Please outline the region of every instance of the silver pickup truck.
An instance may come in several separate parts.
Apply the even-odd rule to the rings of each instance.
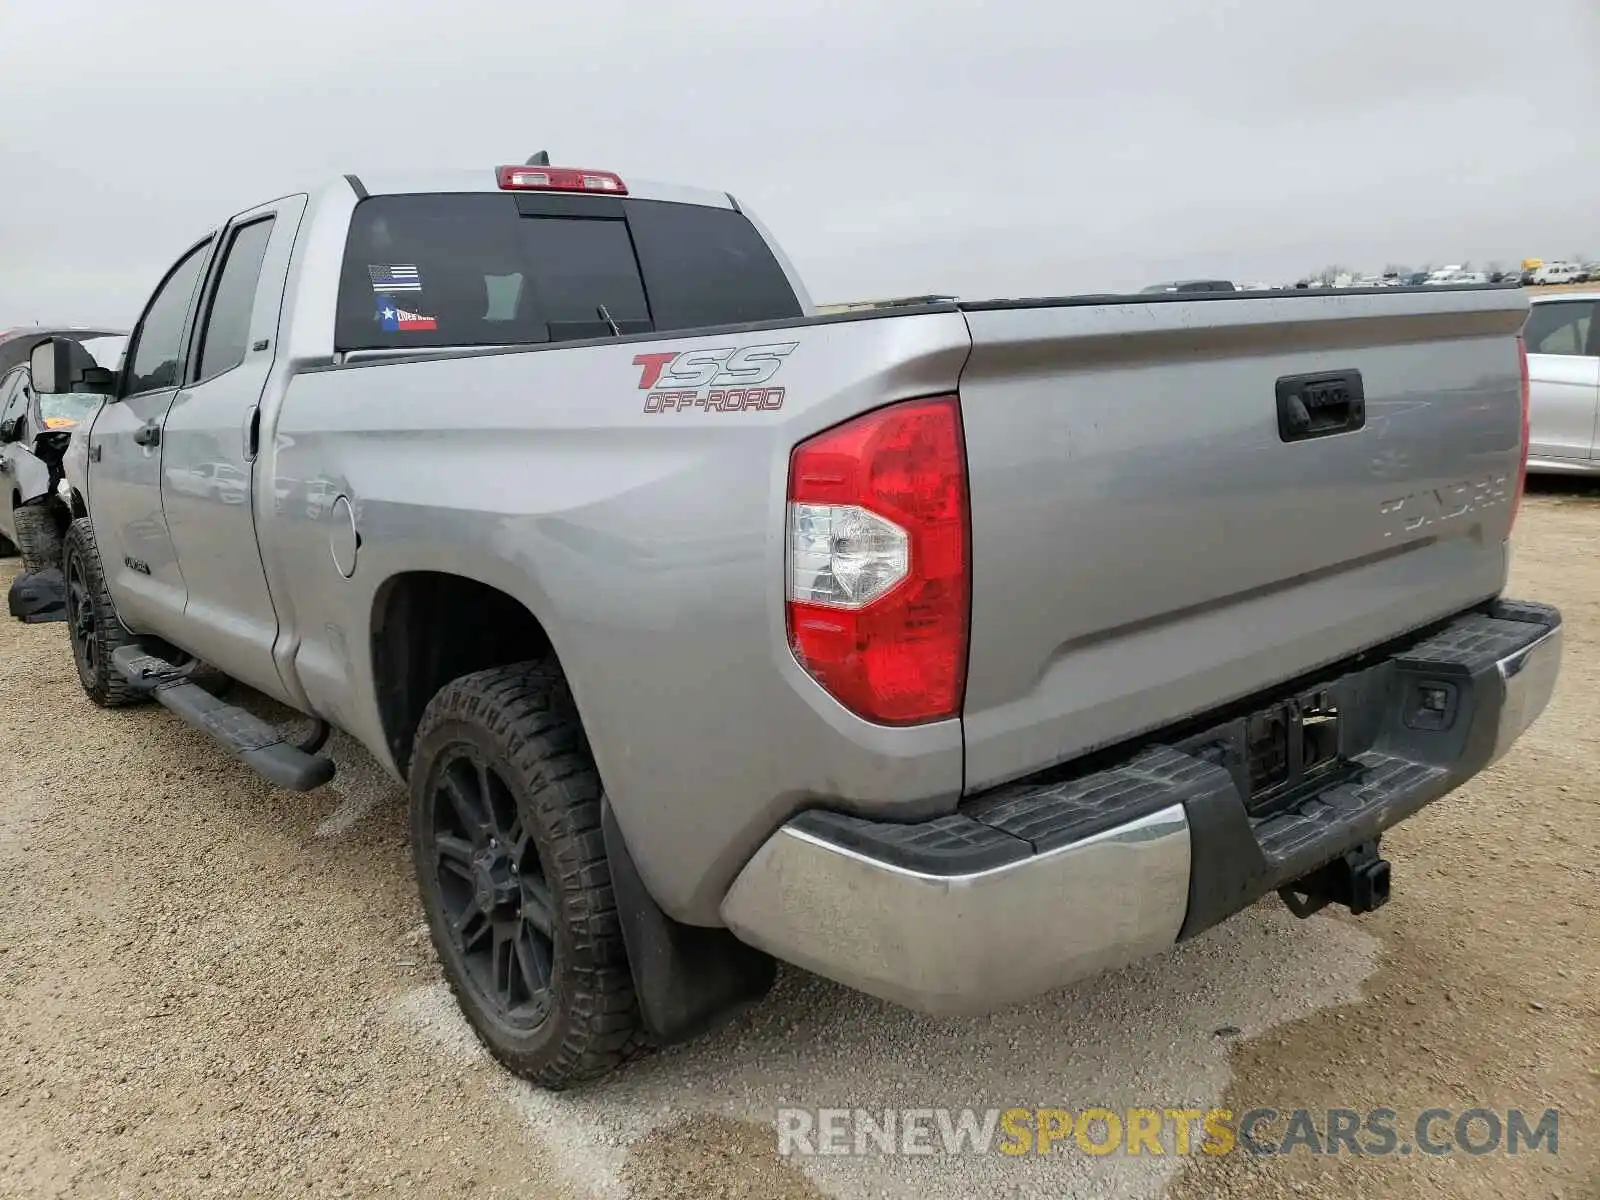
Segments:
[[[86,370],[49,342],[32,356],[36,389],[104,393],[66,487],[69,634],[84,691],[105,707],[153,697],[280,786],[311,790],[333,775],[321,745],[330,725],[349,732],[410,790],[414,857],[424,910],[446,975],[483,1041],[511,1068],[553,1089],[607,1072],[643,1045],[688,1037],[765,993],[781,960],[934,1014],[989,1011],[1190,938],[1276,891],[1301,915],[1333,902],[1366,912],[1390,895],[1379,835],[1498,759],[1545,706],[1560,667],[1560,614],[1502,596],[1528,446],[1522,291],[1490,287],[1076,297],[955,303],[817,317],[786,257],[734,197],[540,165],[345,178],[238,213],[185,251],[144,308],[120,371]],[[309,736],[276,729],[216,696],[215,677],[235,678],[314,719]]]

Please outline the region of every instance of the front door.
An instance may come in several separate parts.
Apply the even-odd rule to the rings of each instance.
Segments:
[[[181,387],[167,415],[163,435],[163,505],[168,532],[182,568],[186,593],[183,647],[233,677],[269,694],[284,696],[271,652],[279,627],[258,547],[254,511],[263,505],[270,513],[273,497],[269,480],[258,497],[252,484],[261,398],[274,362],[282,297],[291,251],[306,198],[295,196],[235,217],[221,234],[221,251],[204,287]]]
[[[198,285],[215,239],[210,237],[184,254],[161,283],[132,333],[115,399],[103,407],[90,432],[88,483],[96,546],[120,619],[134,631],[169,635],[182,618],[185,585],[164,518],[161,492],[162,428],[180,382],[186,330]]]
[[[1585,463],[1595,457],[1596,424],[1600,414],[1600,323],[1595,320],[1597,304],[1592,299],[1545,301],[1534,304],[1524,329],[1530,375],[1530,457]]]

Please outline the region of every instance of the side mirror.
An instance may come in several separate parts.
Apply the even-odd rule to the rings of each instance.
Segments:
[[[62,338],[48,338],[36,345],[30,354],[30,374],[34,393],[41,395],[80,393],[111,395],[115,386],[115,373],[86,361],[90,357],[77,342]]]
[[[17,436],[20,418],[12,418],[0,423],[0,443],[9,443],[17,440]]]

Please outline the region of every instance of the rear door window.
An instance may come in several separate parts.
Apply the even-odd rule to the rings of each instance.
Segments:
[[[246,353],[257,286],[273,226],[273,218],[269,217],[237,227],[232,233],[210,301],[203,332],[199,357],[198,381],[209,380],[242,363]]]
[[[1595,304],[1590,301],[1560,301],[1535,304],[1524,326],[1524,339],[1528,352],[1536,354],[1582,356],[1587,352]]]
[[[748,219],[737,212],[672,203],[603,197],[483,193],[380,196],[361,201],[353,216],[341,281],[336,341],[340,350],[541,343],[800,317],[800,305],[776,260]]]

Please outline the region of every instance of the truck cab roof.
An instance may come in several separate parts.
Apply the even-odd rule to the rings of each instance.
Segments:
[[[464,169],[381,168],[347,175],[329,183],[334,187],[355,189],[358,195],[394,195],[428,193],[491,193],[502,191],[497,174],[500,167],[516,164],[491,164],[483,167]],[[623,177],[626,193],[593,192],[597,195],[624,194],[629,198],[690,204],[726,209],[739,207],[728,193],[706,188],[692,187],[666,182],[638,179]]]

